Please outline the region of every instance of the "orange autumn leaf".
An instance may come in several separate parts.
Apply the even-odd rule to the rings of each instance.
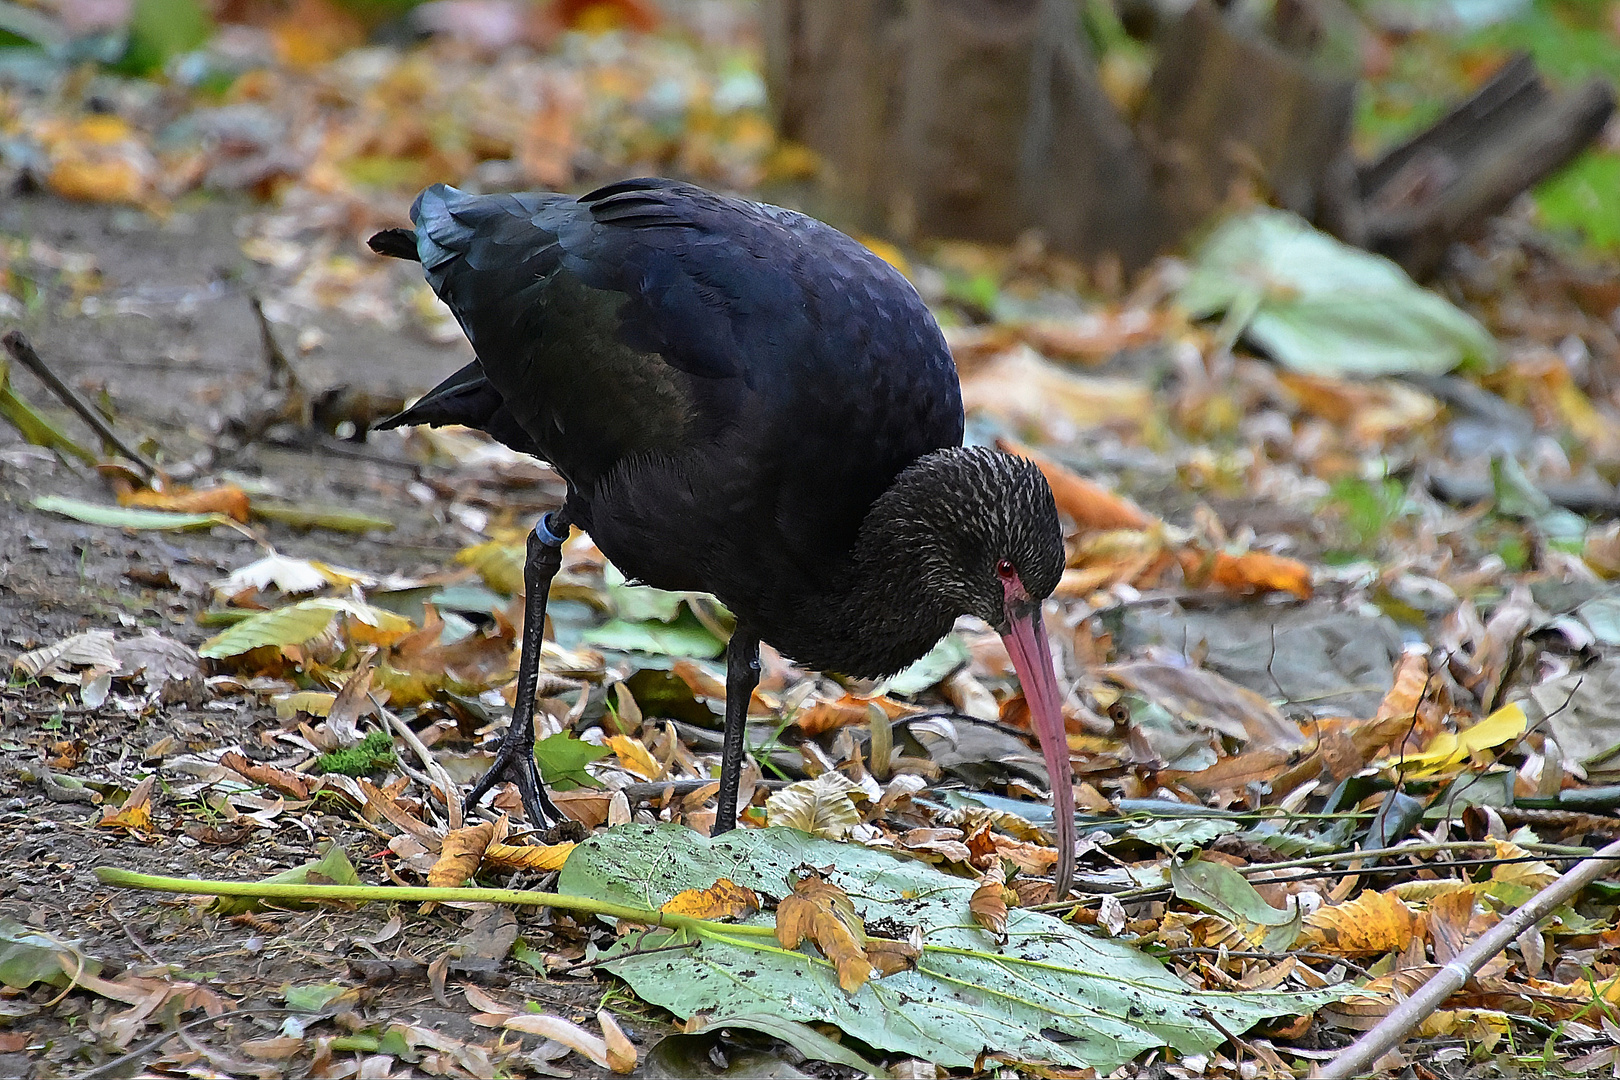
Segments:
[[[660,906],[660,912],[711,920],[739,918],[758,910],[760,905],[758,896],[751,890],[722,876],[708,889],[689,889],[681,891]]]
[[[1405,949],[1422,924],[1415,912],[1397,897],[1388,893],[1369,890],[1343,904],[1320,908],[1308,915],[1304,922],[1304,940],[1320,951],[1346,956],[1376,956]]]
[[[300,800],[307,800],[318,785],[313,778],[271,765],[251,761],[237,751],[229,751],[220,757],[220,764],[254,783],[261,784],[285,797]]]
[[[1059,511],[1070,518],[1081,531],[1146,530],[1156,524],[1156,519],[1126,499],[1091,481],[1081,477],[1066,467],[1013,440],[1003,438],[996,440],[999,449],[1025,458],[1036,464],[1050,485]]]
[[[1237,556],[1222,552],[1205,553],[1193,548],[1186,548],[1179,553],[1179,559],[1189,584],[1197,587],[1208,583],[1235,593],[1286,592],[1308,600],[1313,594],[1309,568],[1299,560],[1258,551],[1250,551]]]
[[[777,913],[777,938],[785,948],[796,949],[807,936],[836,968],[840,986],[846,993],[853,994],[873,976],[874,969],[865,951],[866,937],[864,927],[849,897],[843,890],[813,872],[794,882],[794,892],[779,903]]]
[[[135,490],[119,495],[117,500],[120,505],[182,513],[222,513],[241,523],[247,523],[250,513],[250,500],[245,491],[234,485],[224,485],[203,490],[175,486],[163,491],[144,489]]]
[[[106,828],[118,828],[139,832],[149,832],[152,826],[151,805],[151,795],[155,785],[155,777],[149,776],[135,787],[120,808],[106,810],[97,825]]]
[[[494,841],[497,827],[495,823],[485,822],[479,824],[449,831],[443,839],[439,857],[428,874],[429,885],[436,887],[459,887],[465,884],[477,871],[485,853]]]

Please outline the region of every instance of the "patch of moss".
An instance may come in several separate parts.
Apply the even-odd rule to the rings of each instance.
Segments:
[[[358,745],[322,755],[315,763],[313,771],[323,774],[335,773],[353,777],[365,776],[392,766],[397,761],[391,737],[386,731],[372,730]]]

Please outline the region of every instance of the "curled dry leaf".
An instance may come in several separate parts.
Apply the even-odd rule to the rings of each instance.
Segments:
[[[448,832],[443,839],[439,857],[428,877],[429,885],[436,887],[459,887],[472,877],[478,869],[484,854],[494,839],[496,828],[495,823],[485,822]]]
[[[999,861],[994,864],[980,877],[978,886],[970,898],[969,908],[976,922],[1002,944],[1007,940],[1007,924],[1009,903],[1005,871]],[[1012,901],[1016,904],[1016,895]]]
[[[777,912],[777,938],[785,948],[796,949],[807,936],[837,969],[840,987],[852,995],[872,977],[874,969],[865,951],[866,937],[864,926],[849,897],[842,889],[812,872],[794,882],[794,893],[780,901]]]
[[[760,909],[759,899],[753,890],[721,877],[709,888],[700,890],[694,889],[683,890],[664,903],[659,910],[664,913],[685,915],[703,919],[716,920],[743,917]]]
[[[1190,547],[1179,552],[1178,557],[1189,585],[1196,587],[1211,585],[1239,594],[1287,592],[1301,599],[1308,599],[1314,594],[1309,567],[1299,560],[1258,551],[1251,551],[1236,555],[1219,551],[1206,553]]]
[[[866,954],[871,963],[877,970],[880,978],[915,968],[922,952],[920,928],[915,928],[914,940],[907,941],[870,937],[866,940]]]
[[[270,765],[253,762],[236,751],[229,751],[220,757],[220,765],[237,773],[251,782],[263,785],[283,796],[297,800],[307,800],[319,785],[313,778]]]
[[[1420,928],[1419,920],[1413,910],[1394,895],[1370,890],[1343,904],[1320,908],[1306,916],[1303,940],[1316,950],[1349,957],[1381,955],[1406,948]]]
[[[155,782],[155,776],[148,776],[137,784],[120,807],[106,810],[97,825],[106,828],[118,828],[139,832],[149,832],[152,826],[151,797]]]
[[[632,1073],[637,1063],[637,1050],[612,1013],[605,1009],[598,1009],[597,1018],[602,1029],[608,1067],[615,1073],[622,1075]]]
[[[610,1067],[606,1042],[577,1025],[557,1016],[522,1013],[507,1018],[502,1025],[504,1029],[537,1035],[551,1039],[579,1053],[598,1066],[605,1068]]]

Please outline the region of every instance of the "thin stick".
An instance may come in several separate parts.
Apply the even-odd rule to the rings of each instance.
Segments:
[[[1315,1074],[1321,1080],[1342,1080],[1367,1074],[1373,1063],[1401,1042],[1413,1027],[1432,1013],[1445,999],[1464,985],[1481,967],[1537,921],[1552,912],[1609,869],[1620,854],[1620,840],[1601,848],[1592,858],[1580,862],[1525,903],[1434,974],[1429,981],[1393,1009],[1384,1019]]]
[[[271,389],[283,388],[290,390],[298,390],[300,382],[295,368],[275,337],[268,317],[264,311],[260,297],[255,294],[248,297],[260,332],[265,362],[269,372],[268,383]]]
[[[19,330],[10,330],[0,341],[13,358],[42,381],[87,424],[94,430],[104,443],[135,463],[149,483],[158,475],[158,468],[143,455],[123,441],[100,414],[87,403],[52,370],[47,366],[24,335]]]

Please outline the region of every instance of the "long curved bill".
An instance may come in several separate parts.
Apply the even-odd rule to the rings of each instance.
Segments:
[[[1075,813],[1071,766],[1059,692],[1039,602],[1009,600],[1006,609],[1010,629],[1002,635],[1022,687],[1050,777],[1054,814],[1054,836],[1059,855],[1056,867],[1054,899],[1066,898],[1072,884],[1076,843],[1074,817]]]

